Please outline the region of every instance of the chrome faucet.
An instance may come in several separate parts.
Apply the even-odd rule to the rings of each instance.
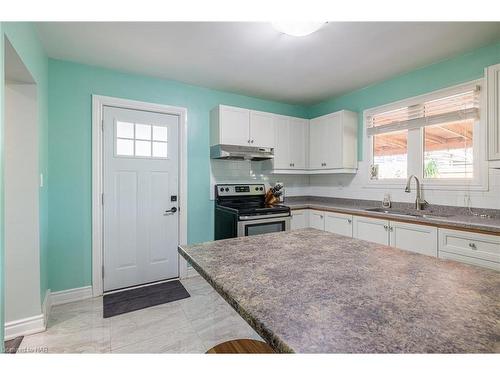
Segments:
[[[410,187],[411,183],[411,179],[414,178],[416,182],[416,192],[415,209],[419,211],[420,210],[422,210],[424,205],[428,203],[428,202],[421,198],[421,193],[420,182],[416,175],[410,175],[407,180],[407,185],[406,183],[405,191],[406,193],[410,193],[411,191]]]

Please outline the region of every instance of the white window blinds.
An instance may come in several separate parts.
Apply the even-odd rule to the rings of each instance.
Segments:
[[[405,107],[403,107],[393,110],[377,113],[367,116],[367,135],[372,136],[378,134],[417,128],[438,124],[456,121],[479,118],[479,93],[480,87],[476,86],[472,88],[468,88],[461,92]]]

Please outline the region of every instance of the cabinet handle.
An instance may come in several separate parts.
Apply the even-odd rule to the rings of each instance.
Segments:
[[[289,166],[292,167],[292,163],[290,163]]]
[[[384,229],[387,231],[389,227],[387,226],[389,225],[384,225]]]
[[[476,249],[476,244],[474,243],[469,243],[469,247],[472,249]]]
[[[391,226],[388,228],[390,229],[388,230],[392,232],[394,228]]]
[[[251,140],[250,144],[251,142],[253,145],[254,141],[255,140]]]
[[[351,219],[347,219],[347,221],[350,225],[352,222],[352,220]]]
[[[249,143],[250,143],[250,139],[246,142]]]

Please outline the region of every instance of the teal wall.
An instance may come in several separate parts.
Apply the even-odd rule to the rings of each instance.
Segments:
[[[358,134],[363,134],[363,111],[368,108],[374,107],[406,98],[422,94],[457,84],[480,78],[484,75],[484,67],[500,62],[500,42],[473,51],[469,53],[433,64],[425,67],[367,87],[344,95],[333,98],[307,108],[309,118],[315,117],[342,109],[352,110],[359,113],[359,123]],[[362,147],[363,137],[358,137],[358,158],[362,160]]]
[[[178,82],[131,74],[58,60],[49,60],[49,163],[50,167],[49,216],[49,256],[50,290],[55,291],[84,286],[91,284],[91,95],[95,94],[178,106],[187,108],[188,136],[188,242],[193,243],[213,239],[213,202],[209,201],[209,111],[218,104],[226,104],[306,118],[307,113],[305,108],[183,84]]]
[[[0,76],[1,74],[0,95],[2,120],[0,124],[2,141],[2,150],[0,154],[1,174],[3,178],[3,165],[4,97],[3,93],[4,87],[4,61],[3,57],[4,49],[4,36],[7,37],[31,74],[37,84],[39,140],[39,149],[40,171],[45,177],[45,185],[40,191],[40,275],[41,279],[40,288],[41,302],[44,298],[48,287],[48,169],[47,165],[48,161],[48,58],[38,38],[37,32],[31,23],[4,23],[0,23],[1,51]],[[0,270],[1,282],[0,289],[1,293],[0,324],[0,341],[3,346],[4,305],[3,240],[4,236],[3,213],[3,179],[1,179],[0,186],[2,199],[0,224],[1,242],[1,265]]]

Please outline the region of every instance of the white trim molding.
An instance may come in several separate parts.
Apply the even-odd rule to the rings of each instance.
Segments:
[[[92,95],[92,296],[99,296],[103,294],[103,277],[102,273],[103,259],[103,208],[101,204],[101,195],[103,191],[103,134],[102,130],[103,112],[105,106],[147,111],[179,116],[179,193],[179,243],[183,244],[187,243],[187,135],[187,108],[177,107],[160,104],[96,95]],[[187,262],[178,254],[179,278],[187,277]]]
[[[55,306],[67,303],[79,301],[91,298],[93,297],[92,286],[87,286],[83,287],[54,292],[50,293],[50,306]]]
[[[33,334],[45,331],[46,328],[44,316],[43,314],[39,314],[31,317],[20,319],[15,321],[5,322],[5,340],[13,339],[15,337]]]
[[[366,175],[366,181],[363,187],[368,188],[393,189],[402,189],[406,183],[406,179],[394,179],[370,180],[369,168],[373,162],[373,138],[367,134],[367,118],[373,114],[392,110],[431,100],[447,95],[451,95],[469,88],[480,87],[480,93],[480,118],[475,121],[473,142],[474,156],[474,179],[431,179],[423,177],[423,132],[422,128],[408,130],[408,151],[407,170],[408,176],[414,174],[419,178],[422,184],[422,190],[463,191],[489,191],[488,165],[486,151],[487,140],[486,101],[484,86],[484,79],[479,79],[398,101],[384,105],[367,109],[363,113],[363,129],[364,151],[363,159],[366,163],[368,170],[360,171]]]
[[[51,291],[49,288],[47,291],[46,289],[45,297],[42,306],[42,313],[44,317],[44,324],[46,328],[48,321],[52,304]]]

